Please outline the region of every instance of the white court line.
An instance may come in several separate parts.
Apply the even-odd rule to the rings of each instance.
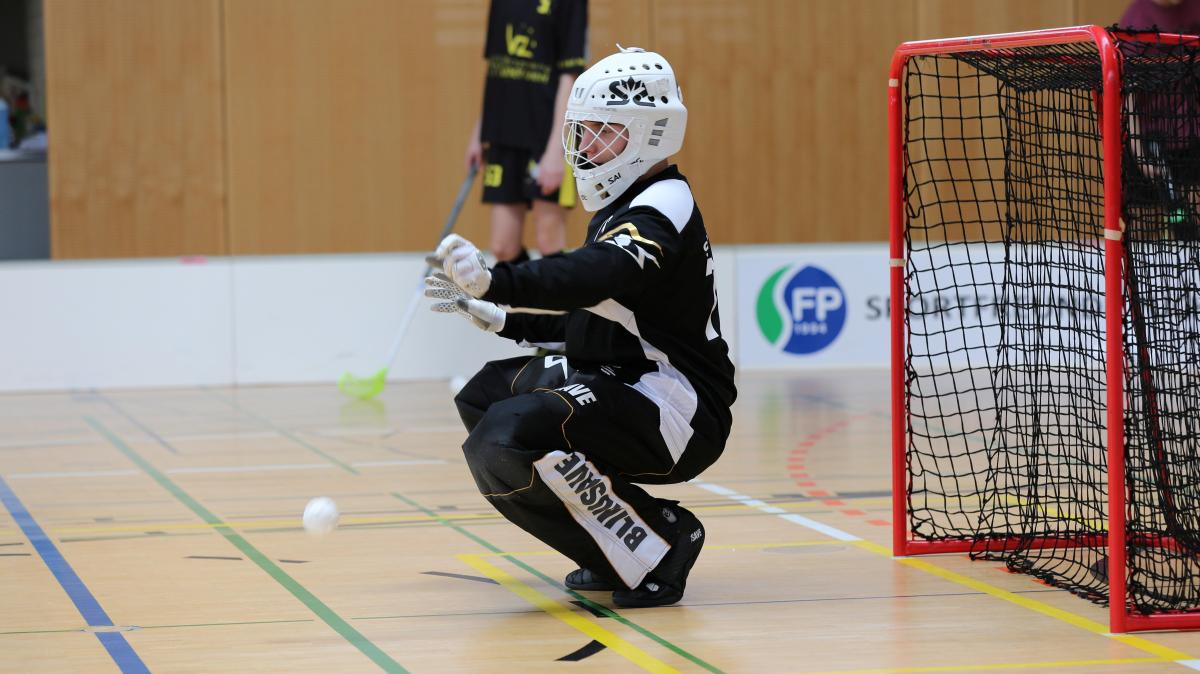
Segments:
[[[364,428],[360,429],[348,428],[328,428],[300,429],[299,432],[326,437],[345,437],[368,436],[384,437],[396,434],[398,429],[389,427],[390,428]]]
[[[266,431],[249,431],[243,432],[233,431],[218,433],[174,434],[162,435],[163,438],[174,441],[183,440],[221,440],[251,438],[266,438],[283,437],[276,431],[268,430]]]
[[[326,429],[302,429],[298,432],[325,437],[377,437],[382,439],[392,437],[402,432],[396,428],[374,429]],[[403,433],[440,432],[460,432],[465,433],[464,427],[460,424],[444,424],[440,425],[404,427]]]
[[[264,465],[230,466],[189,467],[169,469],[162,471],[168,474],[224,473],[242,473],[276,471],[329,469],[336,467],[332,464],[326,463],[315,464],[276,464]]]
[[[26,441],[16,440],[0,442],[0,449],[16,449],[67,446],[74,445],[89,444],[95,442],[95,438],[91,438],[79,437],[81,438],[53,440],[32,440]]]
[[[732,496],[739,495],[735,491],[715,484],[698,482],[697,485],[716,494],[727,496]],[[743,498],[749,498],[748,496]]]
[[[853,541],[862,540],[858,537],[853,535],[803,516],[792,513],[780,515],[778,517],[825,534],[833,538],[844,541]]]
[[[377,461],[355,462],[350,465],[355,468],[364,467],[377,467],[394,466],[446,464],[447,461],[439,459],[415,459],[411,460],[391,460]]]
[[[312,463],[310,464],[276,464],[260,465],[187,467],[168,469],[163,472],[170,474],[207,474],[224,473],[229,474],[280,471],[311,470],[322,470],[336,468],[332,463]],[[141,474],[138,470],[116,469],[112,470],[78,471],[58,471],[15,473],[4,475],[8,478],[18,479],[86,478],[128,476]],[[354,467],[376,467],[445,464],[448,461],[437,459],[413,459],[358,462],[350,464]]]
[[[106,471],[66,471],[44,472],[14,473],[5,475],[6,478],[13,479],[69,478],[82,477],[96,477],[129,476],[141,474],[138,470],[108,470]]]
[[[1200,659],[1193,659],[1191,660],[1176,660],[1175,662],[1181,665],[1194,670],[1200,671]]]
[[[697,486],[708,491],[718,494],[765,512],[776,515],[780,518],[824,534],[838,540],[847,541],[858,541],[860,538],[836,528],[797,514],[791,513],[779,508],[719,485],[703,482],[692,482]]]

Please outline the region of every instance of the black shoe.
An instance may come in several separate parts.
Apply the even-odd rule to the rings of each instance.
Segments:
[[[579,568],[567,574],[563,583],[568,589],[584,591],[613,591],[624,586],[608,580],[586,568]]]
[[[618,607],[633,608],[664,606],[678,602],[683,596],[687,578],[704,545],[704,527],[691,512],[677,505],[664,505],[664,514],[669,522],[675,520],[672,527],[676,532],[671,548],[656,568],[648,574],[640,585],[633,589],[619,589],[613,592],[613,601]]]

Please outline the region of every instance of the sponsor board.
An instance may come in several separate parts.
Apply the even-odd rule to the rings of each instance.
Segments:
[[[887,245],[873,244],[739,248],[737,260],[737,365],[745,369],[776,369],[816,367],[886,367],[889,362]]]

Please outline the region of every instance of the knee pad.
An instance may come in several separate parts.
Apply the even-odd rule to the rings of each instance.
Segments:
[[[454,401],[462,421],[468,432],[473,431],[495,399],[501,396],[511,395],[509,391],[509,384],[500,368],[493,363],[489,362],[467,382],[455,396]]]
[[[463,446],[465,459],[482,493],[486,495],[506,493],[527,486],[531,481],[533,473],[533,462],[549,451],[566,448],[566,442],[562,435],[561,425],[571,408],[557,396],[541,393],[522,395],[491,405],[474,427]]]

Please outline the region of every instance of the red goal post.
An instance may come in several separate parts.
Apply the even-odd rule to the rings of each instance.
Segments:
[[[890,253],[890,293],[892,304],[892,400],[893,551],[895,555],[961,553],[998,558],[1016,550],[1095,548],[1092,555],[1059,559],[1052,564],[1044,560],[1019,562],[1038,576],[1051,573],[1077,574],[1063,582],[1071,591],[1097,600],[1097,592],[1108,596],[1111,631],[1118,632],[1180,628],[1200,628],[1200,596],[1195,597],[1194,605],[1178,609],[1137,609],[1128,599],[1127,519],[1126,428],[1127,382],[1129,353],[1125,350],[1129,338],[1128,296],[1136,296],[1123,270],[1130,263],[1122,211],[1122,159],[1127,150],[1128,130],[1124,127],[1123,62],[1122,43],[1195,44],[1195,37],[1113,31],[1095,26],[1075,26],[1069,28],[909,42],[896,47],[888,80],[888,134]],[[1060,535],[1052,529],[1047,535],[1009,523],[1006,530],[1019,529],[1021,535],[1005,536],[1003,531],[983,531],[977,523],[965,526],[975,534],[915,535],[912,520],[914,463],[923,458],[913,456],[912,403],[918,394],[909,389],[912,383],[911,324],[912,278],[919,273],[937,273],[932,262],[928,270],[914,270],[910,237],[913,185],[913,166],[906,141],[907,123],[912,92],[906,92],[906,77],[913,60],[929,56],[971,56],[974,62],[994,60],[997,64],[1019,53],[1025,59],[1039,59],[1038,49],[1046,49],[1038,65],[1049,69],[1059,59],[1066,68],[1075,67],[1074,56],[1060,52],[1057,46],[1077,46],[1094,52],[1100,77],[1093,91],[1099,154],[1096,179],[1103,179],[1103,213],[1096,212],[1096,220],[1103,219],[1103,229],[1078,230],[1068,242],[1055,245],[1074,249],[1076,241],[1085,241],[1089,230],[1097,264],[1103,261],[1103,285],[1097,276],[1096,292],[1103,290],[1103,325],[1098,324],[1096,339],[1103,338],[1103,392],[1097,383],[1098,407],[1103,407],[1102,435],[1106,460],[1106,484],[1087,486],[1098,499],[1106,492],[1106,503],[1081,505],[1069,516],[1061,513],[1075,506],[1046,493],[1045,485],[1033,486],[1030,497],[1013,497],[1013,492],[1006,492],[1009,503],[991,499],[1010,513],[1023,510],[1043,519],[1048,512],[1061,523],[1072,518],[1085,530]],[[936,438],[949,444],[973,439],[988,443],[1008,432],[1006,428],[980,427]],[[964,138],[966,126],[977,121],[981,131],[992,115],[978,112],[979,120],[967,119],[964,112],[953,121],[938,107],[930,126],[952,127],[955,120]],[[1170,535],[1147,535],[1142,531],[1140,540],[1157,548],[1177,548]],[[970,151],[961,152],[960,162],[1010,162],[1008,149],[999,157],[972,157]],[[998,420],[1005,414],[1000,404],[982,403],[977,411],[980,420],[994,412]],[[968,505],[980,517],[988,517],[988,494]],[[1011,480],[1037,458],[1021,458],[1020,469],[1001,476],[1001,480]],[[1093,512],[1105,511],[1103,524],[1084,514],[1085,505],[1097,506]],[[989,242],[965,239],[957,245],[961,248],[983,249]],[[983,104],[960,95],[956,110],[965,109],[968,103],[982,110]],[[1158,415],[1152,385],[1147,381],[1150,415]],[[970,143],[1007,143],[1006,138],[971,138]],[[1009,246],[1038,247],[1026,234],[1026,240],[1005,243]],[[959,492],[937,495],[945,503],[960,498]],[[1055,456],[1049,462],[1077,463],[1078,459]],[[950,448],[946,465],[962,461]],[[977,379],[969,365],[959,378]],[[996,199],[997,212],[1013,198]],[[1070,124],[1076,124],[1079,116],[1062,116]],[[1092,132],[1085,130],[1080,137],[1085,145]],[[973,260],[971,270],[983,269],[982,263]],[[962,513],[937,513],[953,519]],[[1012,228],[1012,214],[1006,223],[994,223]],[[997,391],[991,393],[998,398],[1011,394]],[[991,444],[978,452],[997,451]],[[1040,179],[1040,188],[1055,183]],[[957,253],[942,253],[950,261]],[[1081,480],[1098,473],[1079,474]],[[930,470],[916,466],[927,477]],[[1186,560],[1170,564],[1188,565]],[[1084,56],[1091,68],[1091,56]],[[1002,180],[1009,180],[1008,168]]]

